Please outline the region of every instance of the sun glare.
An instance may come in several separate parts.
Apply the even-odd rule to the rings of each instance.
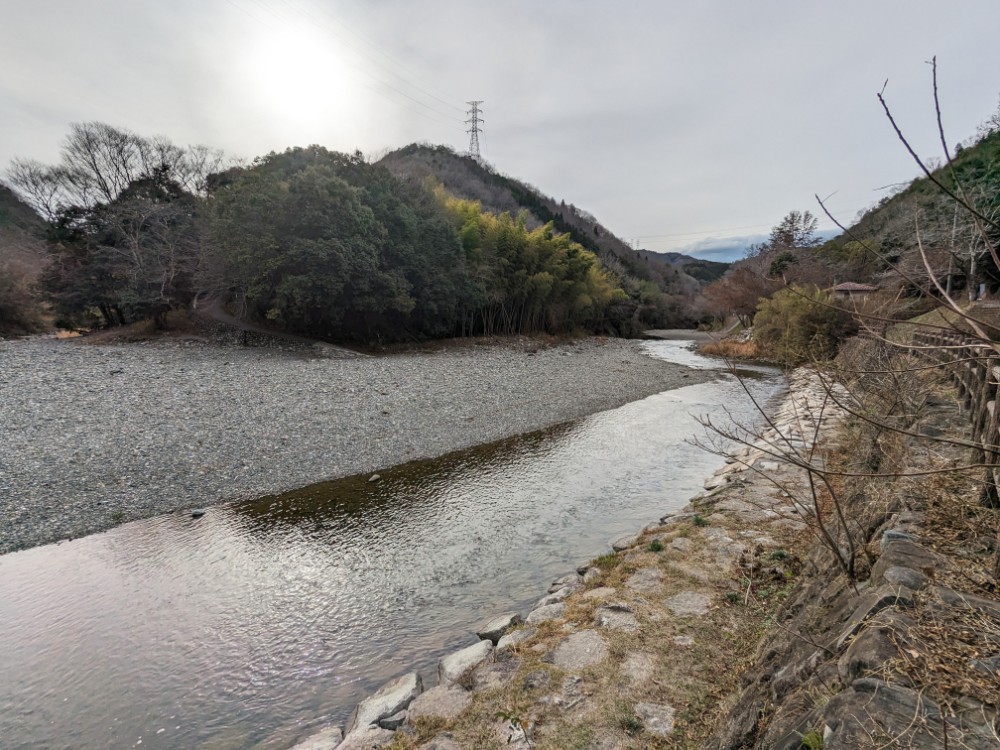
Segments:
[[[300,25],[282,25],[265,32],[248,52],[246,62],[248,70],[246,82],[250,90],[249,94],[258,105],[267,120],[297,138],[319,140],[337,130],[351,111],[355,99],[351,68],[345,61],[338,40],[319,30]]]

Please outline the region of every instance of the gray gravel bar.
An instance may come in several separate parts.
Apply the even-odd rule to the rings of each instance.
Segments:
[[[329,359],[302,352],[167,340],[138,344],[92,345],[42,338],[0,342],[0,553],[94,533],[128,521],[168,512],[252,498],[445,453],[564,422],[669,389],[710,379],[714,375],[644,356],[637,341],[587,339],[531,353],[515,346],[472,345],[357,359]]]

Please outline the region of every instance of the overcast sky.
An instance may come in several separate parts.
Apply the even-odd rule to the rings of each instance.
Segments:
[[[886,97],[921,155],[938,155],[928,60],[937,54],[948,143],[964,140],[997,108],[1000,85],[1000,0],[783,2],[712,1],[594,2],[587,0],[169,0],[30,0],[0,0],[0,166],[17,156],[53,162],[70,123],[97,119],[147,135],[162,134],[181,144],[206,143],[245,158],[312,142],[337,150],[372,153],[421,140],[466,149],[465,100],[484,99],[483,155],[498,169],[591,212],[618,235],[653,250],[689,250],[711,258],[756,240],[791,209],[818,211],[812,194],[830,195],[830,206],[845,222],[884,194],[885,186],[911,179],[917,171],[887,124],[875,97],[887,78]]]

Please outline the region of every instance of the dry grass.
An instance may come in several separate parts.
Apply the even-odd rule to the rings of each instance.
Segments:
[[[199,321],[188,310],[172,310],[165,315],[165,327],[157,328],[152,319],[146,319],[130,324],[86,333],[81,340],[84,344],[102,345],[141,342],[162,338],[174,338],[199,337]]]
[[[732,339],[724,339],[717,341],[711,341],[703,344],[697,349],[701,354],[737,360],[754,360],[760,357],[759,348],[755,341],[741,342]]]

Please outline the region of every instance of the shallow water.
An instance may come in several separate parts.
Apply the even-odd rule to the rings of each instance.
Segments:
[[[201,519],[174,514],[128,524],[104,533],[0,557],[0,749],[81,748],[286,748],[326,723],[343,720],[360,698],[389,678],[416,667],[432,685],[435,661],[447,651],[475,642],[474,628],[483,618],[510,609],[526,611],[553,578],[608,549],[608,543],[685,504],[722,460],[686,442],[703,431],[692,415],[724,419],[726,408],[742,420],[753,420],[753,408],[736,379],[725,375],[715,381],[673,390],[571,423],[482,447],[383,471],[380,483],[356,476],[249,503],[214,507]],[[645,342],[647,353],[694,367],[718,368],[720,363],[691,352],[684,341]],[[777,371],[754,367],[747,385],[764,402],[781,389]]]

